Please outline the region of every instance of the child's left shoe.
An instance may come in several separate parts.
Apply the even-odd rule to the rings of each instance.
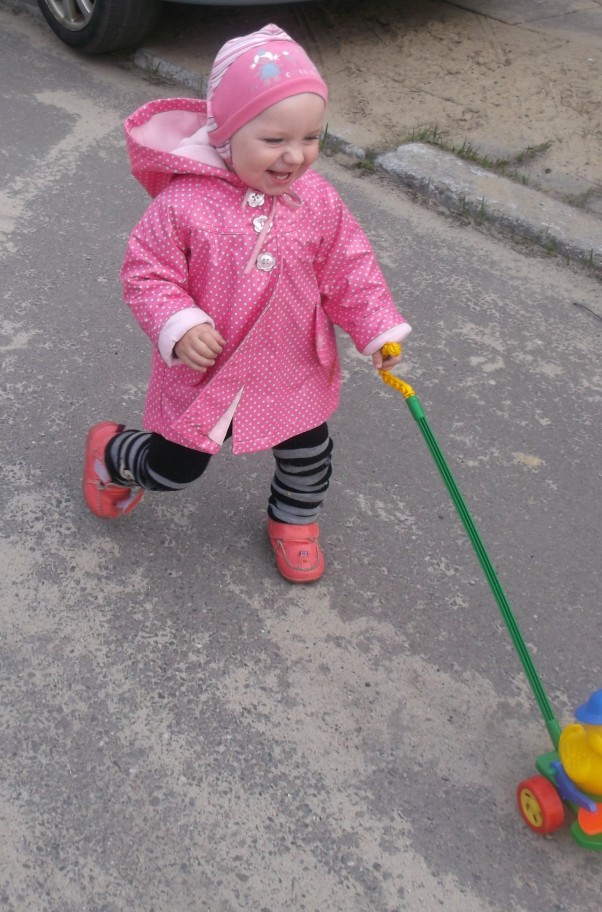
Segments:
[[[144,491],[137,487],[116,484],[110,476],[105,460],[105,451],[111,439],[122,430],[123,426],[110,421],[96,423],[89,431],[86,440],[83,477],[83,489],[84,497],[89,508],[96,516],[106,519],[117,518],[132,511],[142,499]]]
[[[277,567],[282,576],[290,582],[299,583],[313,582],[323,575],[325,568],[324,556],[319,543],[319,527],[317,523],[306,525],[295,525],[278,522],[268,517],[267,530],[274,551]]]

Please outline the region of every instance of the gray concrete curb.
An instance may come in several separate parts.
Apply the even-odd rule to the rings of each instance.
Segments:
[[[150,51],[142,47],[131,54],[131,59],[134,64],[150,74],[171,83],[180,85],[204,97],[208,80],[203,75],[190,71],[167,61]]]
[[[410,143],[376,157],[373,161],[375,170],[387,175],[427,200],[433,200],[452,213],[466,216],[475,221],[493,226],[506,236],[528,240],[550,253],[560,255],[569,261],[583,266],[594,274],[602,276],[602,221],[591,215],[457,157],[450,153],[424,144]],[[133,63],[149,73],[204,96],[206,87],[206,77],[177,66],[146,49],[138,49],[131,57]],[[327,145],[361,161],[368,158],[365,151],[330,132]]]
[[[405,185],[428,199],[432,199],[453,213],[469,215],[476,220],[494,225],[506,235],[532,241],[551,253],[556,253],[602,275],[602,222],[594,216],[560,202],[546,195],[491,172],[475,164],[458,158],[452,154],[423,144],[410,143],[375,158],[375,167],[398,179]]]

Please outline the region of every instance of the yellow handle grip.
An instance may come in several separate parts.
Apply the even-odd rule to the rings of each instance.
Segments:
[[[382,380],[393,388],[397,390],[407,399],[415,395],[414,391],[411,386],[388,371],[380,369],[379,373]],[[401,355],[402,349],[401,344],[390,342],[382,346],[381,353],[384,359],[396,356]]]
[[[400,343],[390,342],[384,344],[381,349],[381,353],[384,359],[390,357],[394,357],[402,354],[402,347]]]

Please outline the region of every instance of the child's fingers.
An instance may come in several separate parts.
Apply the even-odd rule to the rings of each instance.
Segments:
[[[389,370],[393,367],[400,363],[401,359],[400,355],[381,360],[381,365],[377,364],[374,360],[374,365],[377,370]]]
[[[385,343],[377,353],[373,357],[374,366],[379,370],[387,370],[400,363],[402,356],[402,347],[400,343]]]
[[[200,339],[213,349],[222,349],[226,343],[220,333],[207,324],[203,324],[197,329],[196,338]]]
[[[187,340],[194,351],[206,357],[215,357],[221,353],[226,342],[220,334],[207,324],[203,324],[195,330],[191,331]]]
[[[196,344],[200,343],[209,344],[215,339],[215,331],[210,324],[203,323],[192,327],[183,337],[183,339],[190,341],[191,344]]]
[[[204,372],[207,370],[207,366],[201,363],[201,358],[192,351],[181,345],[177,347],[177,348],[175,353],[179,361],[188,367],[200,372]]]
[[[197,371],[204,372],[213,366],[217,357],[213,355],[208,357],[191,348],[180,352],[179,357],[183,363]]]
[[[226,342],[219,332],[211,327],[209,327],[201,335],[201,341],[206,345],[209,350],[217,355],[222,351],[226,343]]]
[[[400,363],[402,357],[398,356],[391,357],[384,359],[381,354],[378,352],[372,356],[373,366],[378,370],[388,370],[392,367]]]
[[[216,341],[199,339],[201,340],[195,340],[192,347],[197,354],[206,358],[215,359],[219,355],[222,350],[223,346]]]
[[[402,346],[398,343],[387,343],[372,355],[373,366],[378,370],[387,370],[400,363],[402,355]]]
[[[226,344],[226,340],[209,324],[201,324],[190,329],[175,346],[175,354],[184,364],[198,371],[203,372],[212,367]]]
[[[178,344],[175,351],[178,358],[186,365],[196,370],[205,370],[214,364],[219,352],[215,353],[210,350],[206,345],[198,340],[189,339]]]

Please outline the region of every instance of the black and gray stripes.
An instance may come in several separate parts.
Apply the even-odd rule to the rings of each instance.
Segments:
[[[277,467],[272,480],[268,509],[269,515],[277,521],[297,525],[307,525],[316,521],[329,484],[331,473],[331,454],[333,446],[326,422],[316,428],[298,435],[272,448]],[[174,443],[155,433],[128,429],[120,432],[110,442],[104,456],[109,474],[115,483],[157,492],[181,490],[203,474],[213,456]]]
[[[117,483],[138,486],[151,491],[177,491],[186,487],[203,473],[210,459],[210,455],[184,447],[167,440],[158,434],[134,430],[126,430],[114,437],[110,443],[105,456],[107,467],[111,475]]]
[[[269,515],[277,521],[297,525],[306,525],[316,522],[329,484],[329,480],[332,472],[331,459],[333,444],[328,434],[328,425],[324,424],[317,428],[272,449],[276,462],[276,469],[272,480],[268,511]]]

